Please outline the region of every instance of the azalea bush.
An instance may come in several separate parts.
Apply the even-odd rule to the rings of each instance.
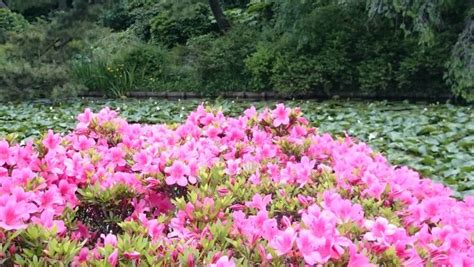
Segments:
[[[417,171],[423,176],[442,182],[454,190],[457,197],[474,193],[474,149],[474,113],[471,106],[430,103],[411,103],[403,102],[330,100],[332,101],[285,101],[286,105],[299,107],[308,121],[318,128],[319,133],[329,133],[335,137],[344,137],[347,132],[352,138],[368,143],[371,147],[384,155],[392,164],[407,166]],[[6,103],[0,106],[0,136],[13,135],[24,142],[28,138],[36,138],[49,129],[64,135],[76,127],[76,115],[88,107],[97,111],[107,106],[120,112],[120,116],[129,122],[147,124],[168,123],[182,123],[190,112],[196,109],[202,100],[177,100],[135,99],[86,99],[61,102],[34,101],[30,102]],[[273,101],[240,101],[216,99],[206,101],[206,106],[218,106],[226,116],[239,116],[252,104],[261,112],[266,107],[276,105]]]
[[[0,265],[45,266],[49,265],[94,266],[247,266],[251,265],[274,266],[326,265],[331,266],[470,266],[474,265],[474,197],[466,197],[462,200],[453,199],[451,190],[407,168],[391,166],[384,157],[366,145],[349,137],[334,138],[311,127],[298,108],[291,109],[279,103],[275,109],[258,113],[255,108],[249,108],[240,117],[225,117],[221,110],[199,106],[182,124],[154,125],[130,123],[119,117],[116,111],[106,108],[97,113],[87,109],[77,117],[78,122],[74,130],[64,136],[50,130],[39,139],[22,144],[17,144],[12,136],[0,141]]]

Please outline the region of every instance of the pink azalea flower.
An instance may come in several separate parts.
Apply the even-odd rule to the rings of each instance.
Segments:
[[[349,253],[349,260],[348,267],[375,267],[375,265],[371,263],[370,262],[368,258],[364,255],[357,252],[355,246],[350,246]]]
[[[344,223],[350,221],[356,222],[357,223],[362,224],[364,217],[363,208],[358,204],[352,204],[351,200],[344,199],[337,193],[330,191],[326,191],[323,195],[324,200],[322,204],[326,208],[333,212],[338,218],[340,223]]]
[[[150,165],[152,160],[151,155],[148,154],[147,151],[142,150],[135,154],[134,153],[133,159],[135,163],[132,168],[135,171],[141,171],[147,169],[148,166]]]
[[[232,176],[237,174],[239,172],[241,163],[240,159],[234,160],[230,159],[227,161],[227,165],[226,172],[227,174]]]
[[[25,203],[26,205],[30,205],[30,202],[34,196],[34,193],[30,191],[26,191],[21,187],[14,187],[11,191],[12,195],[17,203]],[[36,207],[34,204],[33,207],[34,205],[36,209]],[[33,213],[33,212],[34,211],[30,212]]]
[[[217,189],[217,192],[220,197],[224,197],[224,196],[229,194],[230,193],[229,189],[228,189],[225,187],[221,187]]]
[[[86,247],[85,247],[80,250],[78,255],[74,257],[73,263],[72,266],[81,266],[81,264],[86,263],[89,259],[89,249]]]
[[[83,165],[82,167],[83,159],[80,153],[73,153],[75,154],[71,157],[73,158],[68,158],[64,160],[64,164],[66,168],[66,175],[70,176],[74,176],[78,178],[82,175],[81,174],[84,170]]]
[[[126,154],[123,150],[117,147],[112,147],[114,148],[109,149],[108,159],[109,159],[111,163],[117,166],[125,166],[126,164],[126,162],[124,158]]]
[[[291,109],[289,108],[285,108],[284,104],[278,104],[277,103],[275,111],[274,109],[272,113],[273,119],[273,126],[276,127],[280,126],[281,125],[288,125],[290,121],[289,116],[291,112]]]
[[[292,250],[294,242],[295,242],[296,238],[295,230],[291,227],[289,227],[285,230],[279,232],[269,244],[272,248],[276,250],[278,256],[281,256],[287,254]]]
[[[166,178],[166,183],[169,185],[177,184],[181,186],[186,186],[188,182],[187,178],[185,177],[190,174],[190,170],[188,166],[183,163],[182,161],[177,160],[173,162],[173,163],[170,167],[166,167],[165,170],[168,176]]]
[[[113,234],[106,234],[108,235],[101,234],[101,238],[102,238],[104,242],[104,246],[108,246],[115,247],[117,246],[117,237]]]
[[[64,201],[59,192],[56,185],[52,185],[46,190],[38,193],[35,198],[34,201],[38,206],[44,209],[53,208],[64,203]]]
[[[10,147],[8,142],[3,140],[1,141],[0,142],[0,167],[2,166],[9,161],[10,155]]]
[[[255,185],[259,185],[261,182],[260,176],[260,172],[258,170],[257,172],[252,174],[249,178],[248,180],[253,184]]]
[[[326,240],[325,238],[318,238],[312,235],[310,231],[306,230],[302,230],[300,234],[296,241],[299,250],[303,256],[306,263],[312,265],[325,263],[329,260],[330,256],[330,250],[325,248]]]
[[[95,141],[92,139],[86,137],[86,136],[81,135],[74,139],[73,144],[73,148],[79,151],[84,151],[95,145]]]
[[[90,108],[86,108],[85,111],[77,116],[77,120],[82,123],[88,123],[92,120],[93,116],[93,113],[92,113]]]
[[[172,209],[174,207],[169,198],[169,197],[162,193],[150,193],[148,197],[148,201],[149,201],[151,207],[155,208],[161,213],[166,213]]]
[[[269,144],[264,144],[262,145],[260,147],[260,145],[256,147],[256,157],[261,160],[267,158],[272,158],[276,156],[277,152],[277,147],[273,145]]]
[[[108,256],[107,261],[112,267],[115,267],[117,265],[118,261],[118,250],[117,248]]]
[[[12,178],[18,182],[18,183],[24,185],[22,186],[26,186],[29,181],[35,176],[34,172],[29,168],[22,168],[20,169],[14,169],[12,173]]]
[[[279,233],[278,226],[276,219],[266,219],[263,223],[261,227],[262,233],[262,237],[266,239],[267,240],[273,240],[276,235]]]
[[[28,228],[26,222],[30,217],[30,211],[29,206],[22,202],[19,203],[14,200],[14,198],[6,196],[9,199],[4,203],[0,205],[0,228],[3,228],[5,230],[15,230]]]
[[[36,217],[32,218],[32,221],[48,229],[52,229],[55,228],[58,234],[65,233],[66,229],[64,222],[60,220],[54,220],[54,211],[50,209],[45,209],[41,214],[40,218],[36,218]]]
[[[255,117],[257,114],[256,108],[253,106],[251,106],[251,107],[244,111],[245,116],[250,119],[251,118]]]
[[[124,257],[130,260],[136,260],[140,259],[140,255],[141,255],[140,253],[136,251],[131,251],[133,252],[124,252]]]
[[[267,220],[268,220],[268,212],[265,210],[259,210],[255,216],[251,216],[248,218],[252,220],[254,226],[258,229],[262,228],[263,223]]]
[[[58,147],[61,142],[61,136],[58,134],[54,134],[52,130],[48,130],[48,132],[44,139],[43,138],[43,142],[42,142],[45,147],[50,150],[53,151]]]
[[[386,187],[386,183],[381,183],[377,181],[373,181],[375,182],[370,183],[368,188],[362,192],[365,194],[371,197],[373,197],[379,200]]]
[[[314,160],[310,160],[307,156],[303,156],[296,170],[296,181],[301,184],[301,186],[305,185],[306,183],[310,182],[312,171],[316,163],[316,161]]]
[[[212,126],[208,127],[206,131],[206,135],[210,138],[217,138],[218,136],[221,132],[221,130],[217,127]]]
[[[393,224],[389,224],[388,220],[382,217],[378,217],[375,221],[367,220],[366,219],[365,226],[371,231],[367,232],[364,236],[364,240],[365,239],[369,241],[385,241],[386,237],[389,236],[394,235],[396,232],[397,227]]]
[[[99,120],[99,121],[103,122],[110,121],[116,118],[117,116],[117,112],[113,110],[112,110],[108,107],[104,107],[106,108],[101,109],[97,115],[96,115]]]
[[[252,201],[249,201],[245,202],[245,205],[250,208],[255,208],[261,210],[266,210],[266,206],[272,201],[272,197],[271,194],[267,195],[266,194],[263,198],[261,194],[255,194],[252,199]]]
[[[0,177],[7,177],[8,175],[8,169],[4,168],[5,167],[0,167]]]
[[[104,246],[108,246],[115,247],[117,246],[117,237],[113,234],[106,234],[108,235],[101,234],[100,236],[104,241]]]
[[[30,167],[31,162],[33,162],[37,157],[37,153],[38,152],[34,151],[32,141],[27,141],[26,145],[16,150],[15,162],[17,166],[21,168],[26,167]]]
[[[334,214],[329,211],[325,210],[317,214],[307,213],[303,213],[302,220],[307,228],[311,230],[312,234],[318,237],[322,237],[333,234],[335,229],[336,223],[336,218]],[[317,212],[317,209],[312,209],[312,212]]]
[[[234,261],[227,256],[221,256],[214,264],[210,264],[209,267],[235,267],[235,265]]]
[[[79,221],[77,225],[77,229],[73,234],[73,239],[78,240],[89,238],[90,238],[91,235],[88,228],[82,223],[80,222]]]
[[[75,206],[77,203],[77,199],[75,194],[77,189],[77,185],[72,183],[70,183],[65,180],[61,180],[59,183],[58,190],[59,188],[59,192],[65,200],[67,200],[71,205]]]

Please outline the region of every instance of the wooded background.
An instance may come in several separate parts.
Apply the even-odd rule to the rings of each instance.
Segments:
[[[316,95],[331,96],[342,93],[382,97],[390,95],[440,97],[451,95],[468,102],[474,100],[474,21],[474,9],[471,1],[459,0],[416,0],[412,1],[354,0],[318,0],[312,1],[290,0],[211,0],[207,1],[191,0],[174,1],[168,0],[93,1],[87,0],[50,0],[28,1],[11,0],[0,2],[0,19],[0,99],[11,99],[49,97],[56,98],[94,92],[120,97],[136,91],[171,92],[196,92],[202,95],[213,96],[231,92],[272,92],[283,96]]]

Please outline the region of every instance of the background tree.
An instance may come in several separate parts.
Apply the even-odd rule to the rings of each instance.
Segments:
[[[230,24],[223,11],[221,7],[220,2],[219,0],[209,0],[209,4],[213,14],[216,20],[218,26],[221,32],[225,32],[226,31],[230,28]]]
[[[88,90],[109,90],[113,87],[122,90],[197,91],[212,95],[234,90],[273,91],[289,97],[300,94],[337,95],[343,93],[384,96],[442,96],[453,94],[469,100],[473,90],[473,59],[472,2],[463,0],[414,0],[410,1],[358,0],[179,0],[39,0],[35,1],[3,0],[12,9],[0,14],[0,48],[0,66],[6,69],[1,80],[10,82],[4,89],[14,88],[44,64],[52,64],[63,76],[72,77],[77,84],[87,86]],[[34,76],[23,88],[41,83],[43,90],[49,90],[57,80],[36,82]],[[24,74],[24,65],[32,66],[31,72]]]

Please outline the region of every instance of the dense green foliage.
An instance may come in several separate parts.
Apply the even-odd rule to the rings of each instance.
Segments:
[[[345,0],[341,1],[259,0],[220,1],[231,27],[226,32],[220,31],[208,1],[194,0],[174,1],[168,0],[90,1],[84,0],[60,1],[56,0],[26,1],[11,0],[6,2],[12,10],[0,9],[0,85],[1,99],[19,95],[27,98],[75,95],[85,91],[98,91],[113,96],[121,97],[132,91],[198,91],[207,95],[217,95],[223,92],[244,91],[274,91],[285,96],[295,96],[303,94],[336,95],[345,92],[381,96],[427,96],[434,97],[452,94],[470,101],[474,99],[473,54],[473,8],[464,0],[394,1],[367,0],[363,1]]]
[[[338,136],[344,136],[345,132],[368,143],[386,155],[392,163],[411,166],[426,176],[442,181],[463,194],[474,194],[474,188],[474,116],[471,108],[448,105],[418,105],[403,103],[394,103],[376,102],[372,103],[358,102],[309,102],[295,101],[286,103],[293,107],[299,106],[312,124],[318,127],[321,132],[329,132]],[[39,102],[0,105],[0,136],[15,135],[20,139],[37,136],[49,129],[65,132],[73,128],[75,124],[75,116],[87,106],[96,111],[107,105],[118,110],[122,116],[132,123],[175,123],[182,122],[188,113],[196,108],[200,101],[165,101],[143,100],[111,101],[86,99],[79,101],[54,104]],[[252,102],[217,101],[207,104],[222,108],[226,115],[236,116],[252,104],[260,109],[275,104],[270,102]]]
[[[26,19],[24,19],[24,17],[19,14],[12,12],[7,9],[0,9],[0,29],[2,30],[0,33],[0,39],[3,43],[7,37],[6,34],[8,32],[17,32],[21,31],[26,27],[28,23]]]

